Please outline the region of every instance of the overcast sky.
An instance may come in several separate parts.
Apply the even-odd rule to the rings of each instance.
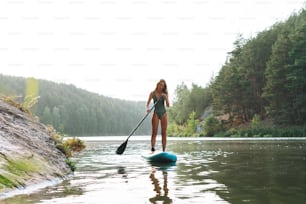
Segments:
[[[305,4],[305,0],[133,0],[0,0],[0,73],[17,76],[32,77],[71,84],[89,91],[116,98],[131,100],[147,100],[150,91],[154,89],[158,79],[166,79],[172,99],[176,87],[183,82],[190,87],[192,83],[205,87],[213,76],[217,75],[229,52],[233,49],[233,44],[239,34],[248,38],[280,21],[286,20],[292,13],[300,10]]]

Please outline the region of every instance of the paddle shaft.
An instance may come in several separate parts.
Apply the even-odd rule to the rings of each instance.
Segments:
[[[133,129],[126,140],[127,141],[134,133],[142,123],[147,117],[151,112],[155,106],[159,101],[158,99],[150,109],[150,111],[141,119],[143,120],[140,120],[136,127]]]

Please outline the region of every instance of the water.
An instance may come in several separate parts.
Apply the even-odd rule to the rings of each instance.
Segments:
[[[149,149],[149,138],[139,139],[135,137],[129,141],[126,151],[123,155],[116,155],[115,150],[123,142],[124,138],[118,140],[86,141],[87,149],[73,158],[77,163],[77,169],[74,175],[69,179],[56,185],[50,186],[25,195],[19,195],[0,201],[0,203],[15,203],[30,204],[34,203],[47,204],[64,204],[71,203],[81,204],[88,203],[92,204],[99,203],[195,203],[204,204],[215,203],[219,204],[224,203],[279,203],[305,203],[306,197],[306,140],[294,139],[271,139],[248,139],[244,140],[236,139],[229,140],[225,139],[173,139],[169,140],[167,150],[176,153],[178,157],[177,165],[167,166],[156,166],[145,161],[140,155],[144,150]],[[157,148],[161,148],[159,142]]]

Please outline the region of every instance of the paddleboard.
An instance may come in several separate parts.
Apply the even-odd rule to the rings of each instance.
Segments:
[[[166,152],[157,152],[153,153],[148,153],[142,154],[142,157],[146,159],[150,162],[167,163],[175,163],[177,161],[177,157],[174,153]]]

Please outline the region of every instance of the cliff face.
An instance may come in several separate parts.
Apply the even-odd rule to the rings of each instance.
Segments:
[[[39,183],[43,181],[50,180],[60,177],[64,177],[72,171],[66,163],[66,156],[61,151],[57,149],[54,141],[49,134],[47,127],[36,121],[33,116],[23,112],[17,108],[6,103],[0,99],[0,200],[1,198],[1,193],[17,188]]]

